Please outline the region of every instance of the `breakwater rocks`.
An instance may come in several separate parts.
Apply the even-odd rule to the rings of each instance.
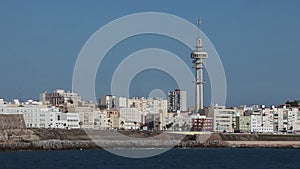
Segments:
[[[235,134],[231,133],[225,134],[213,133],[215,134],[205,133],[174,133],[146,131],[125,131],[103,130],[84,130],[78,129],[74,130],[54,129],[14,129],[12,130],[0,130],[0,151],[32,150],[54,150],[77,149],[90,149],[113,148],[158,148],[181,147],[231,147],[261,147],[284,148],[300,148],[300,135],[282,135],[260,134]]]

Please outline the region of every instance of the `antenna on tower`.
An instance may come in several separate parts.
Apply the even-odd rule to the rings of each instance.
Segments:
[[[201,18],[199,16],[197,20],[198,34],[198,38],[200,38],[200,30]]]

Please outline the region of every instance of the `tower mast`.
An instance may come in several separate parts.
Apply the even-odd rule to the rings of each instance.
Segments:
[[[196,41],[196,45],[195,50],[191,53],[191,57],[193,60],[194,65],[193,67],[195,70],[195,110],[198,114],[202,109],[203,111],[203,85],[204,83],[203,78],[204,60],[205,59],[208,57],[207,52],[204,51],[202,47],[202,41],[200,33],[200,22],[201,24],[200,18],[198,18],[197,23],[198,29],[198,33]]]

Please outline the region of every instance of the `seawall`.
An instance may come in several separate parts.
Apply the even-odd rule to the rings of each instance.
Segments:
[[[76,149],[90,149],[113,148],[155,148],[184,147],[229,147],[227,148],[236,147],[247,147],[282,148],[300,148],[300,135],[288,135],[254,134],[235,134],[231,133],[225,134],[213,133],[215,134],[204,133],[192,135],[188,135],[171,133],[146,131],[125,131],[103,130],[84,130],[78,129],[74,130],[54,129],[2,129],[0,132],[0,151],[32,150],[53,150]]]

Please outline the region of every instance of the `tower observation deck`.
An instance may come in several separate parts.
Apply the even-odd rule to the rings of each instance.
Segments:
[[[193,60],[193,67],[195,70],[195,110],[198,114],[202,109],[203,111],[203,87],[204,83],[203,78],[204,60],[208,57],[208,53],[203,50],[202,41],[200,34],[200,20],[199,18],[197,23],[198,27],[198,35],[196,41],[196,45],[195,50],[191,53],[191,57]]]

